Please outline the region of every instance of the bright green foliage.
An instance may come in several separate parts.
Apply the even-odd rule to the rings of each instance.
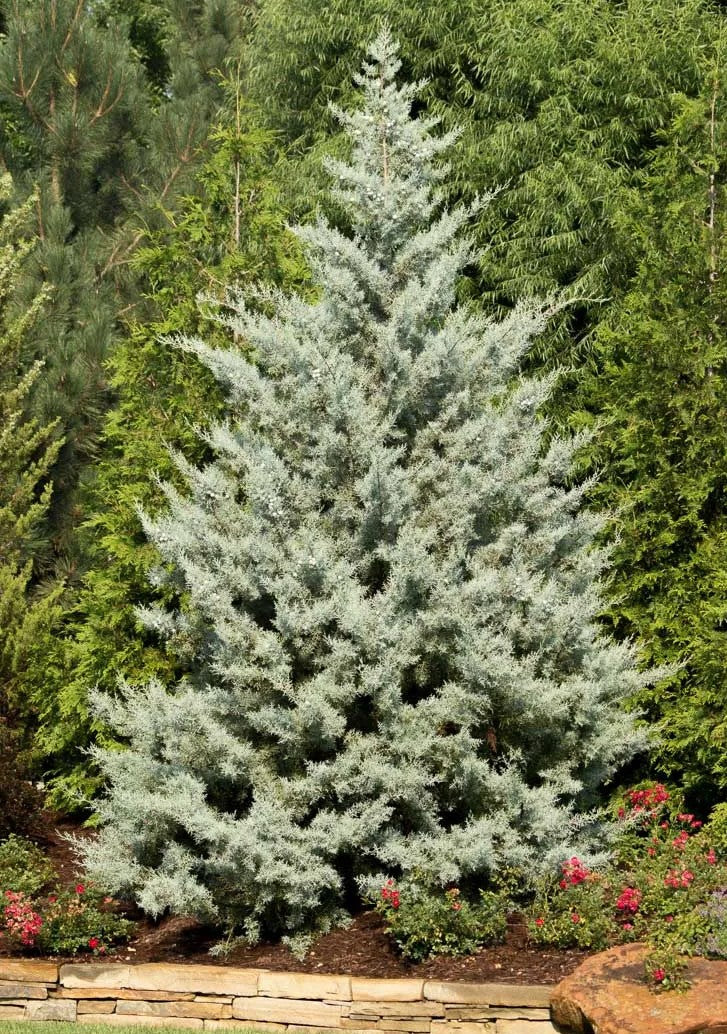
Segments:
[[[351,232],[344,235],[322,219],[299,230],[320,292],[312,299],[279,291],[231,292],[227,326],[247,348],[217,348],[185,335],[176,345],[202,359],[228,391],[228,416],[200,435],[212,458],[200,467],[174,456],[185,487],[165,484],[167,507],[142,523],[165,563],[154,580],[184,599],[184,606],[150,605],[139,612],[147,630],[189,653],[189,674],[168,688],[156,680],[93,700],[129,749],[95,751],[109,781],[99,838],[79,845],[97,882],[134,895],[145,910],[212,917],[251,936],[277,932],[296,938],[339,922],[346,899],[383,871],[416,876],[432,887],[466,880],[480,887],[509,866],[532,875],[578,848],[596,856],[609,830],[593,810],[605,781],[645,743],[619,702],[642,684],[633,647],[603,638],[597,624],[606,554],[593,543],[602,522],[579,507],[585,490],[569,476],[579,439],[547,438],[542,410],[554,379],[521,376],[522,359],[547,318],[542,308],[521,304],[501,323],[454,304],[458,279],[474,251],[461,232],[469,212],[441,206],[440,188],[447,175],[438,158],[454,139],[434,133],[435,121],[410,117],[417,88],[395,86],[397,63],[389,37],[382,33],[360,80],[364,103],[341,117],[352,148],[351,161],[327,163]]]
[[[26,416],[28,394],[39,371],[37,366],[23,367],[24,344],[34,322],[40,317],[46,297],[38,294],[25,312],[15,314],[9,301],[15,293],[34,244],[26,235],[29,218],[35,198],[28,203],[4,216],[0,231],[0,674],[0,717],[24,710],[29,689],[26,669],[32,658],[47,649],[49,629],[56,615],[57,593],[49,589],[44,598],[33,600],[29,589],[33,573],[33,559],[50,498],[47,476],[58,450],[58,444],[51,444],[54,427],[41,425]],[[4,201],[10,196],[11,184],[7,174],[0,185]]]
[[[134,683],[156,676],[168,682],[183,663],[141,630],[133,607],[167,596],[150,588],[147,574],[159,557],[143,534],[137,510],[140,505],[154,513],[164,496],[150,474],[173,478],[175,469],[167,450],[170,445],[197,463],[207,454],[194,429],[220,414],[220,396],[213,377],[197,360],[168,346],[163,336],[191,328],[222,344],[224,336],[200,309],[196,299],[200,289],[218,296],[223,284],[268,278],[272,283],[300,283],[304,273],[297,246],[286,228],[268,171],[276,156],[268,134],[249,128],[235,82],[228,82],[228,104],[224,119],[214,128],[206,145],[208,157],[197,178],[194,192],[184,198],[178,213],[167,212],[164,228],[148,236],[136,254],[134,269],[146,294],[144,322],[133,323],[108,368],[118,402],[107,418],[90,504],[93,514],[84,527],[89,566],[53,678],[43,695],[37,744],[52,772],[53,803],[73,808],[78,792],[88,797],[99,783],[87,758],[78,751],[90,741],[93,725],[88,713],[88,692],[95,687],[113,690],[121,674]]]
[[[662,736],[652,756],[663,773],[709,801],[727,790],[727,440],[724,433],[727,408],[727,284],[724,279],[724,243],[727,224],[724,153],[727,142],[727,98],[717,69],[705,71],[703,96],[692,101],[685,98],[633,200],[627,226],[644,256],[629,292],[598,330],[591,404],[599,414],[601,429],[593,459],[605,474],[594,496],[599,506],[616,510],[612,622],[617,635],[638,635],[649,663],[677,662],[682,668],[670,679],[636,698]]]
[[[252,92],[263,102],[272,126],[285,134],[302,156],[312,144],[315,153],[332,124],[326,104],[353,80],[359,42],[383,18],[402,41],[403,66],[410,78],[427,78],[424,94],[429,110],[464,130],[446,187],[450,195],[469,199],[500,185],[503,193],[479,217],[478,242],[483,249],[477,293],[499,304],[560,287],[579,295],[611,295],[629,264],[628,240],[617,232],[622,190],[653,140],[654,132],[668,120],[674,92],[696,95],[700,89],[699,54],[715,37],[719,16],[698,0],[633,0],[617,5],[608,0],[447,0],[411,3],[384,0],[262,0],[250,57]],[[297,192],[302,171],[310,177],[305,189],[313,190],[309,159],[290,172]]]

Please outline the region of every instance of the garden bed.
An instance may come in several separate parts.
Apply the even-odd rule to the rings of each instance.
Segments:
[[[385,978],[406,977],[455,981],[553,985],[576,968],[589,953],[574,949],[563,950],[529,944],[524,924],[511,916],[505,943],[484,949],[468,957],[439,957],[416,964],[400,958],[385,931],[382,917],[374,912],[361,912],[348,929],[340,929],[320,938],[302,961],[295,958],[287,947],[279,943],[262,943],[253,948],[237,947],[226,959],[226,964],[240,967],[313,973],[345,972],[352,976]],[[138,920],[137,929],[128,944],[109,954],[109,960],[136,962],[165,962],[219,965],[221,961],[209,955],[209,950],[219,939],[219,932],[186,918],[168,918],[156,923],[129,910],[131,917]],[[47,814],[37,839],[47,853],[63,883],[70,886],[82,878],[69,845],[63,838],[67,834],[93,835],[75,826]],[[17,947],[11,948],[0,935],[0,956],[17,955]]]

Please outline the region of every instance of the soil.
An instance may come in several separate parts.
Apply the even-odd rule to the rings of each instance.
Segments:
[[[400,957],[384,932],[382,918],[376,912],[366,911],[356,915],[348,928],[336,930],[318,939],[302,961],[294,957],[286,946],[279,943],[262,943],[252,947],[236,947],[225,957],[224,964],[281,971],[344,973],[357,976],[389,978],[412,977],[453,981],[553,985],[572,972],[590,954],[584,951],[546,948],[529,944],[524,923],[516,914],[510,917],[505,944],[483,949],[473,956],[459,957],[438,956],[424,963],[410,963]],[[116,961],[221,964],[221,960],[210,955],[208,950],[221,939],[219,931],[188,918],[168,917],[155,922],[130,908],[123,911],[139,923],[129,943],[107,957]],[[42,834],[36,838],[53,862],[61,882],[71,886],[83,878],[66,835],[93,836],[91,832],[47,814]],[[0,956],[12,954],[0,935]]]

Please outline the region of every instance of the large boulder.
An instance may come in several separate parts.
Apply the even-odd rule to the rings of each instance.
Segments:
[[[655,995],[644,982],[644,945],[632,944],[611,949],[587,959],[581,966],[556,987],[551,998],[551,1017],[559,1028],[568,1034],[727,1034],[727,962],[698,959],[690,960],[687,976],[692,986],[687,992],[666,991]]]

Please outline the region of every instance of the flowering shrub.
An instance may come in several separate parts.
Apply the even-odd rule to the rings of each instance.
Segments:
[[[70,889],[59,889],[52,883],[52,869],[42,853],[32,844],[14,836],[0,844],[0,932],[12,948],[23,950],[34,949],[52,954],[70,955],[85,950],[102,956],[113,943],[128,937],[134,924],[111,911],[112,900],[81,883]]]
[[[429,890],[412,881],[398,886],[394,880],[388,879],[382,887],[375,907],[385,918],[387,934],[392,936],[402,955],[415,961],[420,961],[439,954],[458,955],[472,954],[485,945],[502,941],[506,932],[508,901],[503,893],[481,892],[479,902],[473,903],[464,898],[457,887],[444,891]]]
[[[602,871],[591,871],[575,857],[562,864],[560,876],[541,887],[529,914],[529,933],[536,942],[598,949],[635,940],[647,942],[646,977],[654,989],[684,987],[684,957],[693,954],[716,955],[727,954],[727,868],[710,839],[710,830],[680,805],[661,784],[629,791],[618,813],[623,828],[610,866]]]

